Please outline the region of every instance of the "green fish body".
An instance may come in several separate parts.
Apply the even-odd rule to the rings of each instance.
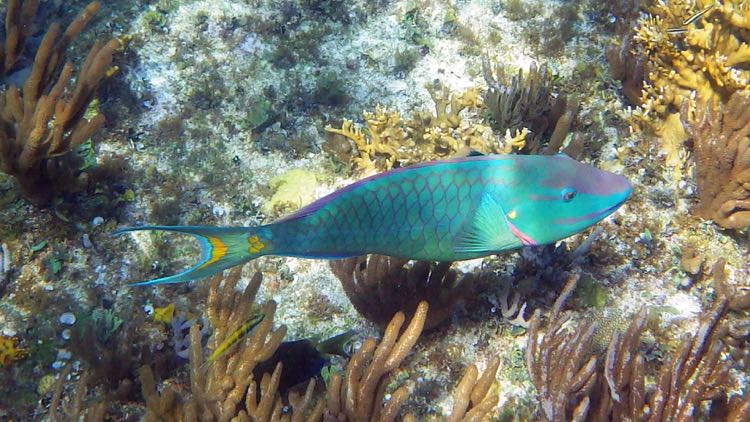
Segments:
[[[525,245],[538,245],[552,243],[584,230],[615,211],[631,194],[631,185],[625,178],[576,161],[562,154],[553,156],[515,155],[490,155],[431,162],[397,169],[367,178],[339,190],[271,224],[251,227],[152,226],[121,229],[117,233],[139,230],[165,230],[191,234],[200,240],[203,258],[202,262],[182,273],[137,284],[177,283],[204,277],[263,255],[276,255],[323,259],[333,259],[374,253],[418,260],[449,261],[472,259],[519,248]]]

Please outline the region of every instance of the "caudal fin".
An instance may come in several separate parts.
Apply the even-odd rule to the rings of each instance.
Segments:
[[[215,227],[193,226],[146,226],[142,227],[130,227],[117,230],[112,234],[116,236],[127,232],[153,230],[175,232],[192,235],[199,241],[201,252],[201,261],[196,265],[180,273],[170,276],[131,284],[131,286],[141,286],[174,283],[180,283],[210,276],[231,267],[238,265],[265,254],[260,252],[263,246],[258,237],[253,235],[254,228],[244,227]]]

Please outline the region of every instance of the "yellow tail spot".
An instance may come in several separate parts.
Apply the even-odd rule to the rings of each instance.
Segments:
[[[248,243],[250,244],[249,248],[249,252],[253,254],[257,253],[264,249],[265,245],[257,235],[252,236],[248,238]]]
[[[512,220],[516,218],[517,217],[517,213],[516,210],[513,210],[507,213],[507,217],[511,219]]]
[[[215,237],[207,237],[208,240],[212,247],[211,252],[211,256],[208,261],[207,261],[198,268],[203,268],[217,261],[226,255],[227,251],[227,246],[219,238]]]

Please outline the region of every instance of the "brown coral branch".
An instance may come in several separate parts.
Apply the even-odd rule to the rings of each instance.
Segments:
[[[401,387],[392,393],[389,402],[383,405],[388,376],[403,360],[415,344],[424,326],[429,305],[423,301],[418,306],[409,324],[399,337],[399,332],[405,320],[404,314],[400,312],[394,315],[378,345],[372,337],[367,339],[351,358],[347,366],[344,378],[337,374],[333,376],[327,390],[328,406],[323,419],[329,421],[345,420],[357,422],[376,420],[393,420],[408,395],[408,389]]]
[[[72,367],[71,363],[67,363],[60,374],[60,378],[56,384],[50,404],[49,413],[50,420],[54,422],[63,421],[71,421],[96,422],[104,421],[105,414],[107,409],[107,404],[106,400],[99,400],[94,403],[87,404],[85,399],[88,393],[88,383],[90,379],[90,372],[84,371],[80,376],[74,387],[74,392],[72,397],[63,398],[63,392],[67,378],[70,374]],[[58,407],[63,410],[64,418],[58,412]]]
[[[14,86],[8,87],[1,97],[0,106],[0,170],[14,177],[18,182],[25,197],[42,204],[59,190],[72,187],[75,161],[69,152],[88,139],[104,124],[104,117],[98,113],[88,118],[85,114],[93,99],[96,90],[111,69],[113,56],[121,43],[117,40],[111,40],[105,44],[98,42],[92,47],[75,79],[75,85],[69,92],[67,86],[72,77],[72,64],[68,63],[60,68],[65,52],[70,43],[89,23],[100,6],[98,2],[92,2],[75,18],[62,34],[59,23],[51,24],[37,50],[31,70],[21,90]],[[11,19],[10,14],[15,12],[9,7],[7,19]],[[23,7],[35,8],[31,1]],[[22,12],[22,16],[33,16],[31,12]]]
[[[539,343],[541,319],[540,310],[536,310],[530,322],[526,355],[527,366],[531,380],[536,387],[542,411],[548,421],[561,421],[581,418],[587,413],[589,406],[588,394],[595,384],[597,377],[597,357],[589,355],[591,341],[596,329],[596,323],[581,323],[573,332],[563,328],[570,319],[561,315],[562,306],[573,290],[580,274],[572,273],[560,297],[556,300],[546,332]]]
[[[493,388],[495,377],[500,361],[498,357],[493,357],[488,364],[486,369],[480,378],[477,368],[474,364],[469,365],[454,392],[453,407],[450,416],[447,417],[446,422],[459,422],[480,421],[497,405],[499,398],[495,388]]]
[[[455,305],[470,293],[474,276],[470,274],[462,275],[452,268],[449,262],[436,263],[423,261],[415,261],[410,264],[410,260],[380,255],[369,255],[328,262],[333,274],[341,281],[345,292],[357,311],[369,320],[381,326],[385,326],[392,315],[401,310],[408,316],[412,314],[418,303],[423,300],[429,302],[430,308],[425,325],[428,330],[437,325],[450,315]]]
[[[7,74],[12,70],[18,58],[18,56],[24,47],[26,38],[28,38],[33,28],[32,21],[39,4],[39,0],[27,0],[22,2],[19,0],[10,0],[8,3],[5,22],[6,37],[4,45],[0,45],[0,64],[2,64],[2,74]]]
[[[699,201],[694,211],[698,216],[709,219],[726,228],[739,229],[750,226],[750,94],[738,91],[733,94],[725,105],[715,102],[696,109],[694,117],[689,114],[687,103],[683,104],[681,115],[682,121],[693,143],[696,166],[696,181]]]

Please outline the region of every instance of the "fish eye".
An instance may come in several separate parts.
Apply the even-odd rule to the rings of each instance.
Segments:
[[[577,194],[576,190],[572,188],[565,188],[561,193],[562,200],[565,202],[569,202],[573,199],[574,199]]]

